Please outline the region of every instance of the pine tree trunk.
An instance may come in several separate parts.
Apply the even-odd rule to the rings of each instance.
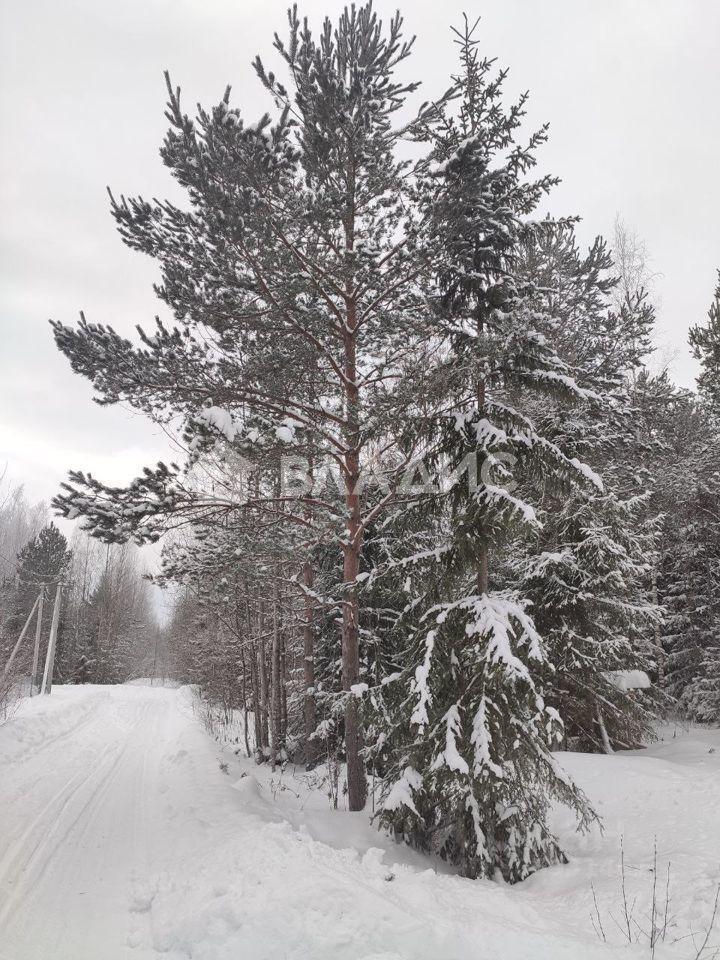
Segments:
[[[596,709],[596,715],[600,731],[603,749],[606,754],[613,754],[614,752],[609,738],[600,707],[597,704]]]
[[[359,568],[363,531],[359,491],[361,438],[360,429],[360,396],[357,373],[358,314],[354,275],[350,267],[345,278],[346,328],[343,334],[345,391],[346,399],[346,428],[345,479],[347,522],[347,541],[344,547],[342,642],[342,665],[343,689],[348,692],[359,678],[359,634],[358,601],[355,583]],[[363,741],[359,705],[355,696],[349,696],[345,712],[345,733],[347,770],[348,804],[351,811],[363,810],[366,799],[366,778],[362,755]],[[355,161],[352,157],[347,170],[348,212],[345,228],[346,251],[351,255],[355,242]]]
[[[266,646],[264,639],[261,638],[258,645],[258,670],[260,685],[261,740],[264,756],[264,750],[269,744],[268,718],[269,698],[269,687],[267,669]],[[261,617],[259,624],[262,632],[264,624]]]
[[[359,608],[355,584],[359,569],[362,541],[360,502],[357,486],[359,478],[359,457],[357,448],[353,447],[348,453],[346,459],[347,474],[346,478],[347,542],[344,547],[344,563],[343,578],[344,584],[342,630],[342,667],[343,689],[348,692],[359,679]],[[349,696],[345,712],[345,734],[347,769],[348,801],[350,811],[363,810],[366,800],[366,780],[362,753],[363,741],[358,700],[353,696]],[[354,353],[353,349],[353,372],[354,368]]]
[[[253,641],[250,653],[252,692],[255,738],[255,747],[256,753],[261,752],[263,744],[262,739],[261,704],[260,703],[260,688],[258,672],[259,652],[257,648],[257,644]]]
[[[488,552],[482,529],[479,529],[479,535],[481,542],[478,560],[477,583],[478,593],[481,595],[487,594],[488,590],[489,573],[488,564]],[[482,415],[485,403],[486,391],[484,380],[480,380],[477,385],[477,394],[478,414]],[[479,326],[480,333],[482,330],[482,322]]]
[[[261,654],[259,641],[251,639],[249,654],[255,734],[255,747],[256,753],[261,754],[263,748],[267,742],[263,735],[262,710],[262,695],[260,673],[260,666]],[[251,591],[247,580],[245,580],[244,589],[246,600],[245,608],[248,639],[258,636],[254,627],[252,612],[253,608]]]
[[[248,705],[247,682],[247,665],[244,645],[241,646],[242,668],[242,682],[241,693],[243,708],[243,726],[244,740],[246,755],[249,758],[251,754],[248,735]]]
[[[317,724],[316,715],[316,704],[314,690],[315,677],[314,672],[314,642],[313,625],[314,611],[311,597],[306,592],[304,600],[303,645],[304,719],[304,755],[306,764],[313,764],[317,757],[317,750],[316,743],[311,738]],[[303,581],[307,592],[312,590],[314,585],[314,572],[309,559],[303,566]]]
[[[276,569],[273,579],[273,607],[272,622],[273,628],[271,650],[271,701],[270,705],[271,747],[271,760],[273,771],[280,757],[282,747],[281,740],[281,716],[282,710],[280,685],[281,681],[281,667],[278,582]]]
[[[477,583],[479,595],[487,594],[488,590],[489,571],[488,570],[488,552],[486,546],[483,544],[480,549],[478,564]]]
[[[280,695],[281,717],[280,736],[283,749],[286,747],[288,732],[288,669],[287,665],[288,659],[286,641],[284,632],[281,628],[280,633]]]
[[[345,735],[347,767],[348,802],[350,811],[363,810],[366,799],[366,783],[364,765],[361,753],[363,744],[358,699],[351,695],[348,699],[345,714]],[[343,599],[342,673],[343,677],[343,689],[348,692],[359,679],[359,652],[358,607],[356,590],[353,586],[347,590]],[[344,579],[346,585],[355,581],[359,568],[359,549],[348,547],[345,552]]]

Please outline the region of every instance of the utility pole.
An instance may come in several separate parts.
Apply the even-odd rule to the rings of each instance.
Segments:
[[[43,584],[40,591],[37,617],[33,658],[32,666],[31,679],[30,696],[34,695],[34,688],[36,684],[39,660],[39,651],[40,645],[44,603],[45,585]]]
[[[7,662],[4,668],[3,677],[7,676],[10,670],[10,668],[19,649],[22,641],[27,631],[39,602],[39,596],[35,601],[24,625]]]
[[[58,629],[61,598],[61,582],[58,581],[54,603],[50,634],[41,690],[41,693],[48,695],[51,693],[57,635]]]

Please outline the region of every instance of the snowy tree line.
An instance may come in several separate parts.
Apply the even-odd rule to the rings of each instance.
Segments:
[[[58,581],[62,584],[60,615],[54,672],[56,683],[115,683],[139,676],[151,676],[150,668],[156,660],[156,647],[163,653],[162,639],[149,595],[150,589],[136,548],[130,544],[114,546],[102,544],[77,528],[69,542],[50,519],[46,504],[29,504],[21,487],[5,481],[0,487],[0,664],[4,667],[40,592],[44,598],[40,640],[39,674],[45,659]],[[27,688],[32,666],[36,623],[34,619],[3,683],[0,699],[8,710],[19,691]]]
[[[648,370],[654,315],[638,250],[627,231],[619,230],[614,257],[602,237],[581,250],[572,217],[552,218],[544,205],[557,180],[533,173],[548,128],[523,136],[526,96],[508,107],[501,96],[505,73],[479,51],[477,28],[466,22],[455,34],[460,61],[445,93],[412,109],[418,84],[396,79],[412,58],[399,15],[386,25],[366,5],[350,8],[316,35],[292,8],[287,39],[274,38],[285,83],[256,59],[254,63],[273,110],[250,123],[232,103],[229,87],[218,105],[189,117],[169,77],[164,162],[187,194],[187,206],[111,195],[112,212],[124,242],[158,261],[162,278],[156,293],[174,316],[130,340],[82,316],[77,328],[53,323],[55,339],[75,371],[92,380],[99,404],[126,403],[160,423],[176,425],[187,449],[184,465],[159,463],[122,489],[75,470],[54,506],[106,544],[149,543],[167,534],[160,582],[181,585],[181,598],[168,636],[182,677],[197,684],[209,700],[245,712],[247,743],[260,760],[344,763],[348,807],[360,811],[366,804],[368,774],[380,783],[379,821],[408,843],[442,855],[469,876],[501,874],[512,882],[565,857],[546,821],[553,798],[575,809],[581,827],[596,819],[591,803],[561,770],[555,747],[608,750],[638,746],[676,699],[698,720],[720,720],[718,445],[720,338],[717,296],[708,323],[694,326],[690,343],[703,369],[696,394]],[[629,676],[651,677],[652,685],[630,685]]]

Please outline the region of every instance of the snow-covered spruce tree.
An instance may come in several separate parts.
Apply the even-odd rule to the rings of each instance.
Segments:
[[[9,633],[15,638],[26,620],[41,589],[45,587],[45,609],[51,608],[58,582],[66,579],[73,555],[68,549],[67,539],[53,522],[41,527],[37,534],[17,552],[16,586],[12,600],[9,622]],[[66,642],[67,616],[66,604],[61,605],[62,614],[58,629],[58,676],[63,647]],[[42,666],[50,631],[50,617],[46,615],[43,621],[39,662]],[[24,665],[28,675],[31,671],[31,645],[27,644],[21,654],[28,661]]]
[[[632,381],[652,350],[651,337],[655,322],[655,312],[646,290],[641,287],[626,290],[619,296],[613,255],[604,239],[598,235],[584,254],[579,248],[573,219],[556,221],[547,218],[526,236],[521,249],[522,275],[535,283],[546,311],[555,321],[547,327],[546,334],[560,357],[583,378],[596,384],[606,393],[616,394],[627,389],[628,380]],[[622,411],[623,417],[628,418],[627,411]]]
[[[624,689],[623,670],[656,671],[659,612],[651,599],[652,571],[657,548],[659,518],[652,516],[650,477],[632,465],[637,431],[631,394],[634,373],[649,350],[649,334],[655,316],[641,290],[624,295],[617,310],[610,306],[615,280],[610,274],[612,262],[600,237],[581,256],[571,223],[545,224],[523,245],[524,268],[537,285],[544,312],[554,319],[545,333],[578,382],[604,396],[604,402],[568,408],[567,404],[544,398],[531,409],[534,422],[568,457],[577,457],[603,473],[604,491],[584,486],[560,497],[548,484],[535,492],[543,511],[543,528],[529,541],[527,555],[518,550],[509,565],[533,604],[535,624],[546,642],[555,669],[547,699],[558,709],[565,726],[567,742],[576,748],[609,750],[614,746],[635,746],[653,733],[657,693]],[[522,482],[516,492],[530,496]]]
[[[720,448],[715,427],[696,438],[684,463],[682,495],[674,503],[672,518],[665,531],[668,540],[659,586],[669,612],[662,636],[668,653],[667,684],[669,692],[677,697],[689,715],[698,721],[720,722],[720,526]]]
[[[701,371],[697,381],[699,391],[716,416],[720,419],[720,270],[718,270],[718,281],[711,306],[708,312],[708,321],[706,325],[697,325],[691,328],[689,335],[690,344],[695,358],[701,362]]]
[[[698,382],[699,400],[687,404],[675,467],[672,512],[668,511],[667,535],[668,541],[661,582],[669,612],[664,641],[668,649],[668,688],[676,695],[691,717],[702,722],[720,723],[720,508],[720,444],[718,437],[720,426],[720,285],[709,312],[707,325],[690,328],[690,343],[701,366]]]
[[[188,195],[189,208],[141,199],[112,199],[112,210],[125,243],[157,259],[163,272],[157,295],[172,311],[175,327],[158,322],[153,333],[140,331],[140,347],[106,327],[82,321],[76,329],[54,323],[56,341],[76,371],[92,380],[100,403],[125,402],[158,420],[181,419],[198,436],[234,444],[249,440],[258,420],[292,450],[297,424],[311,437],[314,451],[337,464],[344,488],[342,513],[312,500],[306,505],[332,523],[332,541],[343,559],[341,640],[344,688],[348,692],[358,679],[358,599],[355,587],[365,527],[395,496],[390,488],[378,502],[369,502],[357,487],[366,446],[400,415],[391,400],[395,383],[423,335],[422,280],[425,273],[418,236],[422,229],[413,200],[415,166],[399,158],[399,139],[423,139],[441,114],[436,103],[421,108],[415,119],[395,129],[392,120],[418,85],[398,83],[394,74],[410,54],[399,14],[385,28],[369,4],[345,9],[335,24],[326,19],[318,38],[292,8],[287,44],[275,37],[275,49],[289,78],[287,87],[257,59],[254,67],[275,108],[251,124],[230,103],[230,88],[218,105],[191,118],[182,111],[179,92],[168,82],[170,127],[161,157]],[[196,494],[177,467],[160,464],[125,489],[113,489],[77,471],[55,505],[65,513],[84,515],[86,528],[106,539],[155,540],[173,522],[209,523],[243,507],[221,495]],[[362,734],[357,699],[347,695],[344,723],[350,809],[363,808],[366,788],[362,759]],[[286,510],[286,523],[304,523],[297,510]]]
[[[690,716],[700,718],[696,693],[700,687],[712,691],[717,673],[716,658],[718,575],[718,512],[716,507],[720,494],[717,438],[718,432],[712,386],[714,381],[717,304],[711,307],[708,324],[691,329],[690,342],[702,364],[698,385],[700,395],[676,387],[665,372],[655,377],[642,370],[633,384],[632,398],[635,409],[639,456],[627,459],[630,465],[639,463],[648,468],[655,478],[653,500],[663,515],[660,558],[657,573],[657,595],[667,614],[659,634],[666,654],[658,675]],[[712,712],[703,707],[704,720],[712,716]]]
[[[685,591],[694,578],[687,563],[688,537],[688,526],[696,509],[692,505],[697,467],[703,460],[703,452],[709,439],[708,422],[696,395],[692,391],[675,387],[666,371],[654,377],[643,369],[632,384],[632,401],[637,443],[628,453],[626,464],[629,471],[648,472],[652,478],[652,504],[660,519],[660,544],[653,570],[653,592],[665,616],[657,632],[657,681],[672,697],[680,697],[686,683],[694,674],[688,665],[698,657],[674,656],[688,643],[693,650],[698,650],[688,633],[688,607],[685,602]]]
[[[548,698],[563,719],[568,745],[573,749],[610,751],[619,748],[635,748],[652,737],[661,697],[651,689],[632,689],[624,681],[631,670],[650,675],[656,671],[656,651],[653,644],[655,626],[661,615],[651,599],[651,567],[658,540],[658,525],[648,521],[648,495],[623,499],[609,486],[607,493],[595,496],[571,495],[552,512],[553,503],[546,502],[548,520],[538,540],[539,551],[524,561],[524,590],[532,600],[536,626],[545,639],[555,671],[548,690]],[[604,480],[615,487],[617,479],[606,469]]]
[[[400,670],[407,641],[407,615],[406,606],[413,596],[406,559],[408,552],[421,545],[432,546],[433,534],[428,515],[423,510],[407,509],[416,500],[417,494],[408,490],[408,502],[396,505],[380,522],[370,525],[366,533],[358,578],[361,601],[360,642],[360,690],[382,686]],[[319,715],[323,722],[323,733],[332,738],[336,712],[332,691],[338,689],[332,678],[339,666],[333,652],[331,638],[332,624],[337,615],[337,604],[322,592],[332,590],[332,577],[328,576],[327,565],[331,558],[327,557],[325,562],[318,563],[318,588],[323,596],[317,598],[323,601],[318,620],[318,634],[316,674]],[[387,764],[384,723],[372,711],[365,711],[367,755],[374,776],[381,776]]]
[[[514,143],[526,99],[506,111],[500,102],[504,72],[492,77],[492,62],[480,59],[472,27],[458,34],[462,60],[460,116],[449,121],[437,141],[428,199],[437,243],[437,320],[447,351],[436,372],[447,407],[437,422],[437,462],[455,471],[455,480],[442,495],[430,498],[427,509],[446,511],[446,536],[438,543],[430,590],[408,606],[416,623],[401,674],[370,694],[386,720],[385,740],[391,744],[392,764],[386,775],[380,821],[412,845],[437,852],[470,877],[500,875],[514,882],[565,858],[547,823],[548,806],[554,797],[574,808],[583,826],[594,817],[584,796],[562,771],[550,750],[563,734],[559,714],[545,701],[545,687],[552,670],[546,645],[536,628],[526,598],[504,585],[494,572],[515,538],[530,535],[540,523],[532,505],[511,493],[505,484],[507,459],[512,458],[515,474],[569,491],[587,484],[603,489],[595,473],[536,431],[522,407],[538,393],[586,402],[594,398],[578,386],[539,328],[552,318],[539,314],[535,286],[518,275],[519,248],[531,215],[553,180],[528,180],[535,149],[545,138],[544,128],[524,147]]]
[[[66,538],[52,521],[42,528],[17,554],[18,588],[12,624],[21,626],[28,614],[42,585],[46,585],[51,595],[58,581],[64,577],[70,565],[71,557]]]

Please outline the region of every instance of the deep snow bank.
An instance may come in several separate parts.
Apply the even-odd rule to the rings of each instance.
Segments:
[[[161,939],[156,945],[178,957],[339,958],[370,960],[481,958],[567,958],[649,955],[647,936],[653,896],[652,872],[657,848],[658,910],[663,907],[667,863],[670,867],[670,901],[664,942],[657,945],[656,957],[695,958],[710,920],[720,872],[720,731],[667,729],[663,740],[648,750],[610,756],[559,754],[560,761],[592,798],[603,818],[603,831],[579,836],[566,812],[559,809],[553,822],[570,857],[570,864],[544,871],[516,887],[452,877],[446,867],[397,844],[373,828],[369,815],[331,809],[322,769],[311,774],[289,767],[283,771],[257,766],[242,755],[242,730],[225,727],[216,755],[217,767],[226,766],[239,814],[217,828],[228,835],[221,847],[199,852],[192,880],[179,885],[168,875],[155,889],[152,910]],[[634,944],[628,945],[615,920],[622,921],[621,839],[624,848],[626,889]],[[720,922],[700,960],[713,956],[710,944],[720,945]],[[607,943],[596,928],[598,911]]]

